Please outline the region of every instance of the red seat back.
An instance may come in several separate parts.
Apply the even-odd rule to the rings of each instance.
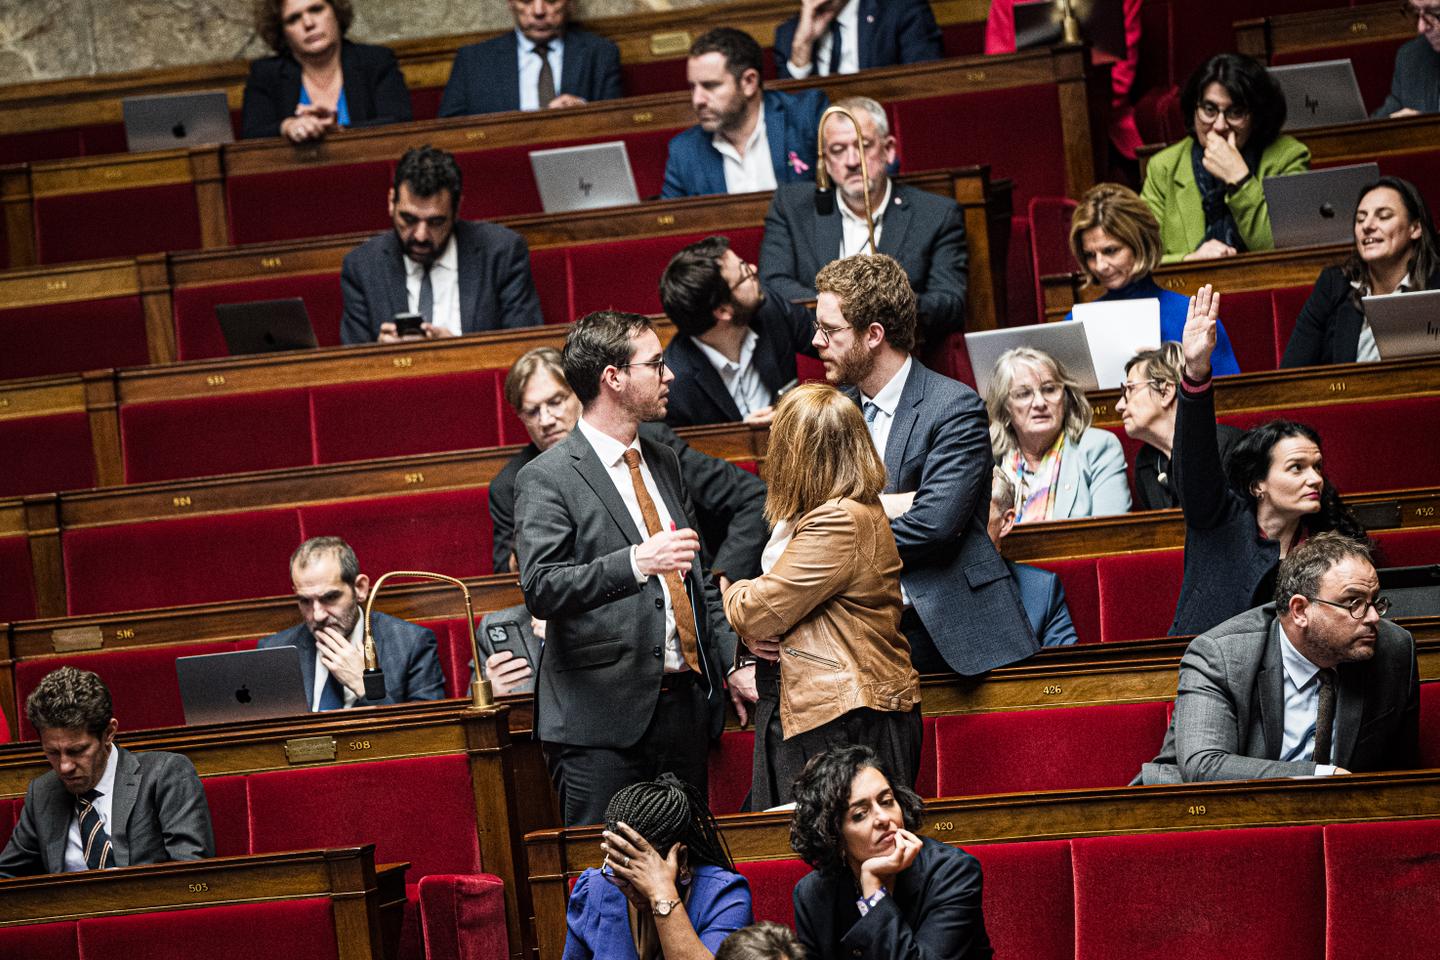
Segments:
[[[1271,290],[1224,293],[1221,309],[1221,321],[1230,340],[1242,372],[1272,370],[1277,367],[1279,354],[1283,352],[1284,343],[1277,344]]]
[[[314,461],[308,390],[294,389],[281,391],[122,404],[119,413],[126,483],[132,483],[311,465]]]
[[[1434,906],[1440,899],[1440,820],[1338,824],[1324,827],[1324,851],[1327,957],[1351,960],[1399,960],[1433,955]]]
[[[1273,318],[1276,367],[1278,367],[1300,314],[1313,289],[1310,285],[1297,287],[1279,288],[1270,291]]]
[[[251,960],[255,957],[283,957],[287,960],[339,960],[332,908],[328,898],[318,897],[312,899],[267,901],[183,910],[160,911],[79,920],[78,933],[81,955],[87,958],[145,958],[149,960],[190,960],[198,955],[217,960]],[[299,849],[312,848],[318,844],[301,844]]]
[[[1080,643],[1093,643],[1102,641],[1100,598],[1095,558],[1080,558],[1066,560],[1048,561],[1033,565],[1058,574],[1066,594],[1066,603]]]
[[[36,613],[33,585],[33,570],[27,537],[21,535],[0,537],[0,622],[33,619]]]
[[[238,856],[250,853],[250,815],[247,779],[245,775],[208,777],[202,780],[210,813],[215,840],[215,856]]]
[[[40,960],[80,960],[75,921],[64,921],[51,923],[0,927],[0,956],[19,958],[36,958]]]
[[[1375,556],[1376,567],[1411,566],[1426,564],[1440,563],[1440,527],[1423,527],[1408,529],[1383,531],[1372,534],[1378,546]]]
[[[1041,277],[1059,274],[1068,274],[1080,269],[1070,248],[1069,237],[1073,212],[1077,206],[1077,201],[1063,196],[1038,196],[1031,199],[1028,206],[1028,215],[1030,226],[1030,252],[1034,282],[1033,292],[1037,313],[1043,312],[1044,304]],[[1014,291],[1013,295],[1020,295],[1020,291]]]
[[[89,488],[95,484],[95,466],[88,414],[83,411],[50,415],[0,420],[0,451],[30,451],[32,455],[6,456],[0,463],[0,497]],[[0,596],[6,588],[0,585]]]
[[[736,864],[736,870],[746,878],[750,886],[753,913],[755,921],[770,921],[793,927],[794,921],[793,891],[798,882],[811,871],[805,863],[797,859],[743,862]]]
[[[1165,636],[1172,621],[1183,577],[1183,548],[1132,554],[1119,554],[1100,558],[1095,562],[1099,592],[1100,634],[1103,642],[1144,639]]]
[[[1433,681],[1420,684],[1420,712],[1421,720],[1420,729],[1419,766],[1423,769],[1440,768],[1440,682]]]
[[[751,789],[754,751],[754,729],[725,731],[710,747],[708,763],[709,771],[709,806],[715,814],[739,813]]]
[[[340,328],[343,311],[343,301],[337,271],[281,277],[268,277],[199,286],[178,286],[172,294],[177,356],[182,360],[229,356],[229,352],[216,316],[216,306],[296,297],[302,298],[319,346],[336,346],[340,344]]]
[[[37,262],[45,264],[71,261],[131,257],[145,253],[190,250],[201,246],[199,213],[193,185],[188,182],[98,192],[36,197],[34,205]]]
[[[0,333],[5,339],[5,349],[0,352],[0,380],[78,372],[100,368],[145,365],[149,360],[144,320],[139,295],[0,309]]]
[[[276,543],[297,543],[315,536],[335,535],[347,540],[372,576],[398,569],[433,571],[464,578],[492,573],[492,537],[488,509],[488,489],[479,487],[449,491],[301,506],[299,510],[301,530],[299,539]],[[286,573],[286,563],[280,563],[281,573]],[[288,585],[275,593],[286,593]]]
[[[326,463],[425,453],[434,451],[491,447],[500,444],[498,413],[501,372],[497,370],[474,371],[408,379],[389,379],[330,385],[312,389],[315,462]]]
[[[1072,960],[1074,953],[1074,895],[1069,842],[1064,840],[976,845],[965,849],[980,861],[984,875],[983,908],[986,931],[997,956],[1021,958],[1028,960]]]
[[[923,798],[932,798],[939,795],[937,786],[938,764],[934,717],[922,717],[922,743],[921,758],[914,789]]]
[[[388,229],[391,225],[386,204],[393,177],[393,161],[385,160],[362,163],[318,166],[310,168],[227,176],[225,184],[231,239],[236,244],[270,242],[325,235]]]

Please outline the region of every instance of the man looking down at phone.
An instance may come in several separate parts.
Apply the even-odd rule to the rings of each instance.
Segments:
[[[528,247],[519,234],[496,224],[458,219],[462,185],[461,170],[452,155],[427,145],[406,151],[399,162],[388,201],[393,230],[375,236],[345,256],[341,274],[343,305],[341,340],[347,344],[441,338],[501,328],[539,326],[543,321],[531,274]]]

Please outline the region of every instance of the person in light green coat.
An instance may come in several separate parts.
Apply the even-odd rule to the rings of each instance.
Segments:
[[[1219,54],[1192,73],[1181,94],[1181,109],[1191,135],[1154,155],[1147,166],[1142,195],[1160,222],[1165,262],[1217,258],[1242,252],[1273,249],[1274,244],[1262,182],[1267,177],[1302,172],[1309,168],[1310,150],[1297,140],[1280,132],[1286,120],[1286,103],[1282,91],[1261,64],[1240,54]]]

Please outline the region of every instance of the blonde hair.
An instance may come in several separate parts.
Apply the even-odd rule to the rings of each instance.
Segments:
[[[1131,189],[1119,184],[1101,183],[1087,191],[1073,213],[1070,234],[1070,248],[1084,276],[1086,287],[1099,283],[1087,264],[1083,243],[1084,234],[1097,226],[1134,252],[1135,262],[1129,279],[1133,281],[1149,274],[1160,264],[1164,252],[1158,221],[1147,203]]]
[[[1027,347],[1017,347],[1007,351],[997,359],[986,393],[986,403],[989,413],[992,450],[997,462],[1018,448],[1008,404],[1015,366],[1025,364],[1049,372],[1050,377],[1062,385],[1064,402],[1062,430],[1071,442],[1077,442],[1093,422],[1093,412],[1082,388],[1057,359],[1042,351]]]
[[[868,429],[857,405],[828,383],[811,383],[795,388],[782,399],[771,423],[766,461],[767,497],[764,516],[772,524],[796,520],[829,499],[841,497],[874,504],[886,483],[885,467],[875,450]]]

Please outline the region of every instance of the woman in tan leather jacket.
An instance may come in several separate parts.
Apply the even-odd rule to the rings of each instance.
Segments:
[[[828,384],[807,384],[785,395],[772,421],[767,458],[767,518],[776,529],[762,559],[763,576],[735,583],[725,596],[725,613],[736,632],[757,657],[756,739],[751,806],[758,810],[792,801],[794,780],[808,759],[837,743],[865,744],[875,750],[898,783],[913,784],[918,770],[922,735],[918,676],[899,625],[902,609],[899,556],[880,497],[886,475],[857,405]]]

